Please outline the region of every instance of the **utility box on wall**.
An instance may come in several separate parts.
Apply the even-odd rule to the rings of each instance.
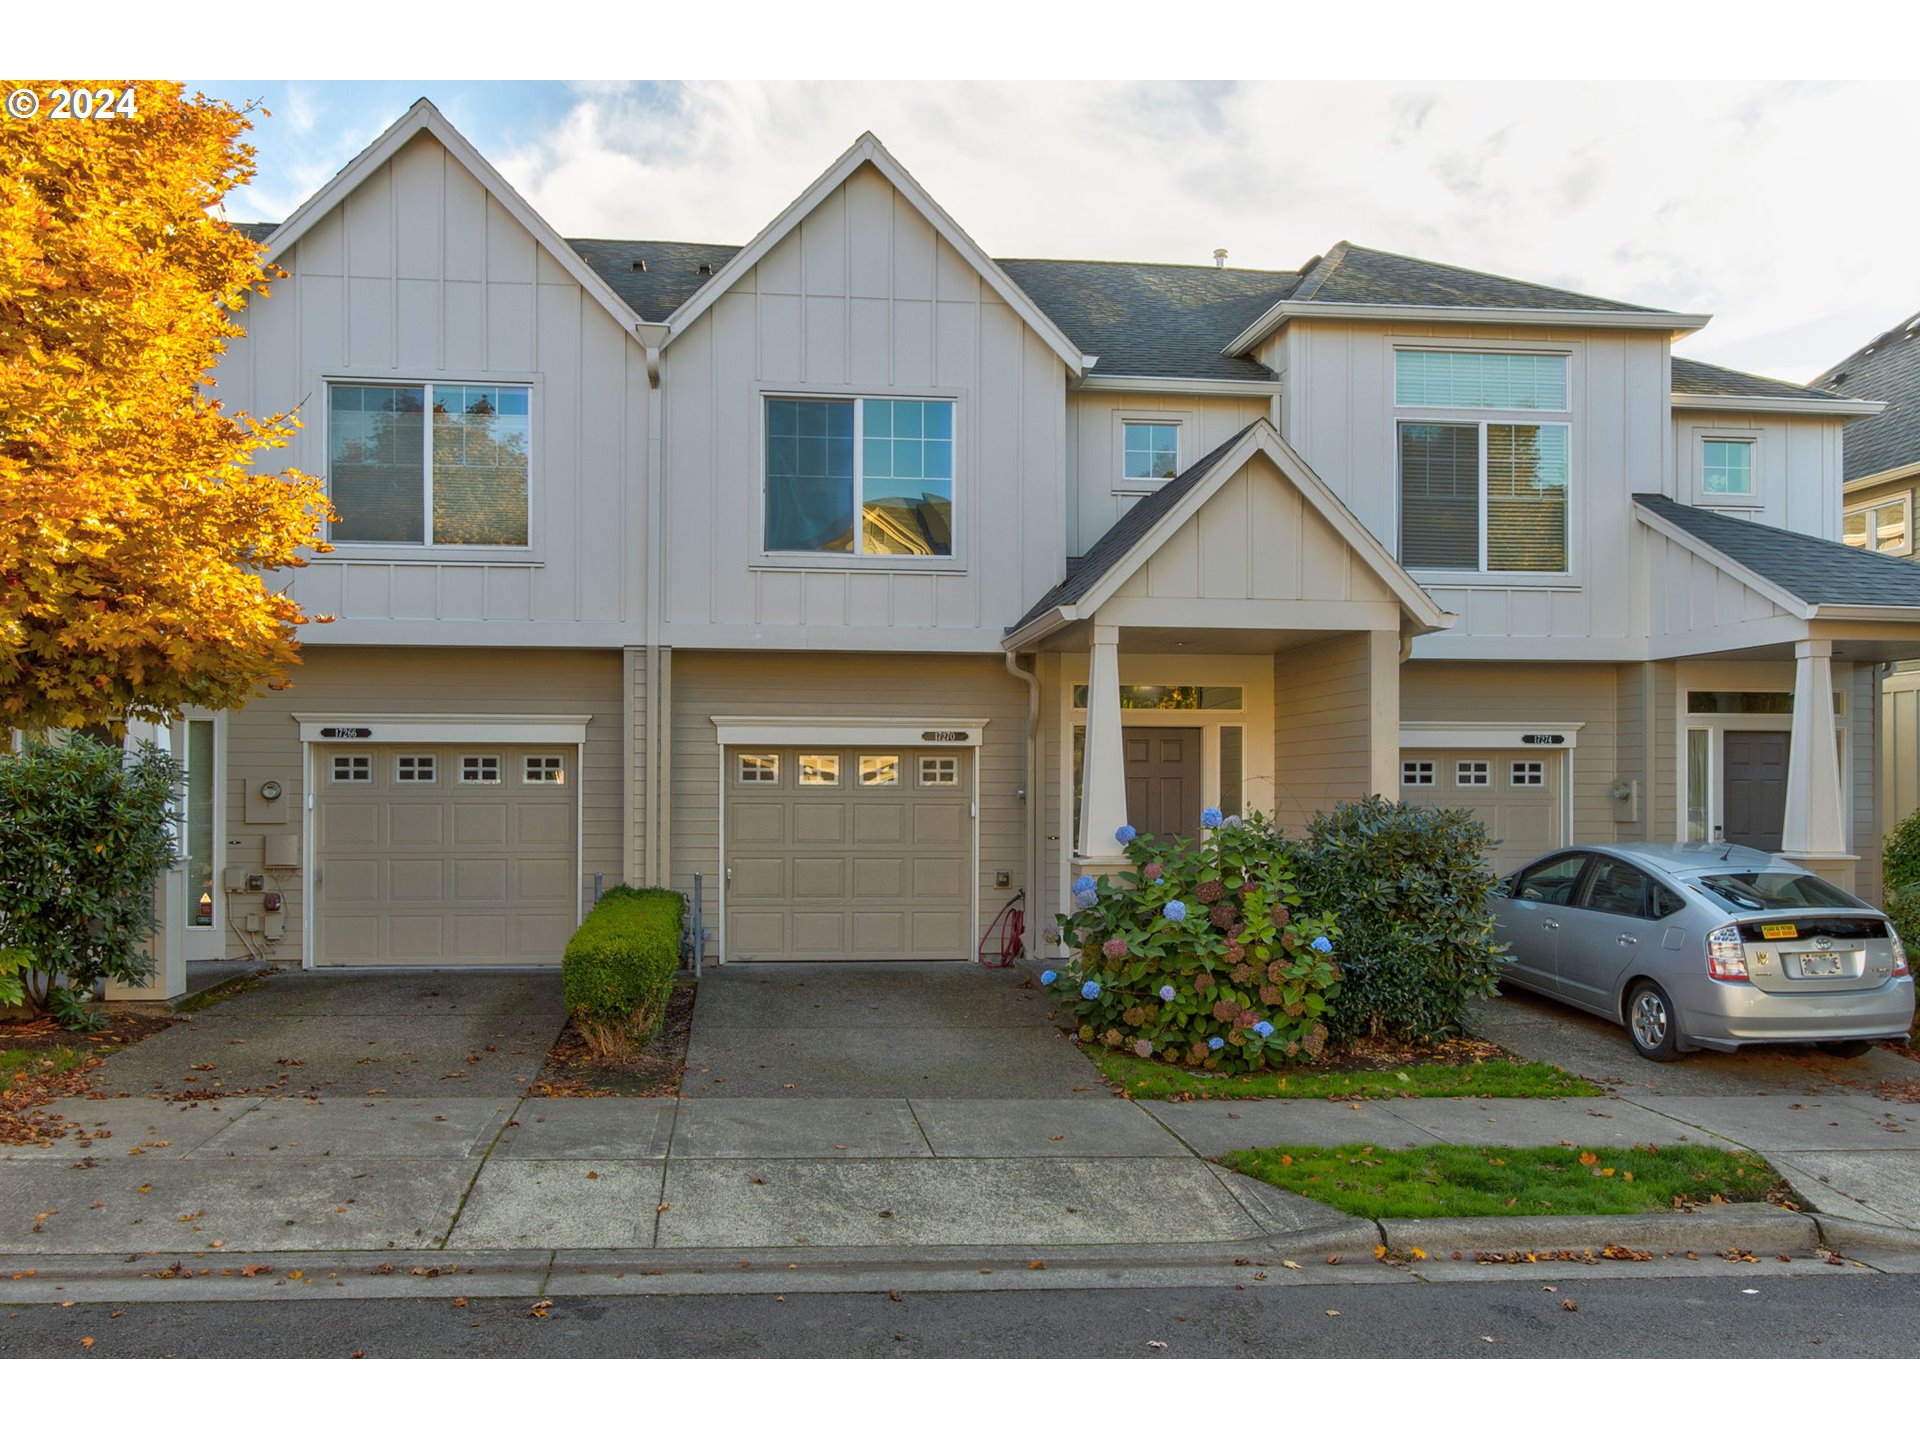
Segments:
[[[288,788],[286,782],[277,778],[252,779],[244,784],[244,817],[247,824],[285,824],[289,819]]]
[[[300,838],[297,832],[279,833],[264,836],[264,867],[270,869],[297,869],[300,862]]]

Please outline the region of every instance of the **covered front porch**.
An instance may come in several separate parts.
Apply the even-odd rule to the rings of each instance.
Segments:
[[[1453,622],[1264,420],[1259,421],[1133,508],[1008,635],[1004,645],[1037,680],[1042,896],[1062,910],[1075,875],[1124,867],[1123,826],[1158,835],[1198,837],[1202,809],[1265,814],[1292,828],[1342,798],[1397,793],[1400,740],[1399,672],[1412,639]]]

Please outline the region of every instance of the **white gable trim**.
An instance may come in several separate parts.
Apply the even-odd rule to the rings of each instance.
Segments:
[[[1812,619],[1815,608],[1796,595],[1738,562],[1708,543],[1642,505],[1635,504],[1635,513],[1642,523],[1745,585],[1797,619]]]
[[[1726,395],[1676,391],[1670,396],[1673,409],[1695,411],[1729,411],[1833,416],[1869,416],[1881,413],[1886,407],[1884,402],[1839,398],[1828,400],[1811,397],[1768,397],[1741,395]]]
[[[672,331],[668,345],[700,318],[720,297],[757,264],[863,164],[872,164],[937,232],[948,243],[963,256],[989,286],[1047,343],[1075,379],[1095,365],[1097,357],[1085,355],[1058,327],[953,220],[871,133],[867,132],[716,274],[712,279],[668,318]]]
[[[1668,333],[1675,338],[1696,332],[1710,322],[1710,315],[1606,310],[1559,310],[1525,307],[1391,305],[1284,300],[1275,304],[1220,352],[1229,357],[1243,356],[1275,330],[1292,319],[1388,320],[1415,323],[1490,324],[1560,328],[1647,329]]]
[[[430,133],[541,246],[630,335],[644,322],[509,184],[429,100],[422,98],[318,191],[304,202],[267,238],[265,259],[276,260],[420,132]]]

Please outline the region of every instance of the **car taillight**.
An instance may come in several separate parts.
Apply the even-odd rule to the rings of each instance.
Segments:
[[[1888,934],[1891,941],[1893,964],[1893,977],[1909,976],[1910,971],[1907,953],[1901,938],[1891,923],[1888,923]]]
[[[1724,981],[1749,981],[1749,976],[1744,950],[1737,927],[1727,926],[1708,933],[1707,940],[1709,973],[1712,978]]]

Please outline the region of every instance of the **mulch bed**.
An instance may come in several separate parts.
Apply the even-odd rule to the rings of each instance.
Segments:
[[[624,1064],[596,1061],[588,1053],[584,1041],[570,1022],[556,1040],[540,1072],[527,1094],[534,1097],[639,1097],[679,1095],[686,1060],[696,988],[693,979],[676,980],[662,1027],[651,1042]]]
[[[182,1017],[147,1006],[138,1008],[108,1006],[102,1011],[108,1022],[106,1029],[91,1034],[63,1029],[49,1016],[39,1016],[32,1019],[11,1019],[0,1017],[0,1051],[15,1049],[33,1050],[67,1048],[104,1054],[131,1045],[173,1025]]]

